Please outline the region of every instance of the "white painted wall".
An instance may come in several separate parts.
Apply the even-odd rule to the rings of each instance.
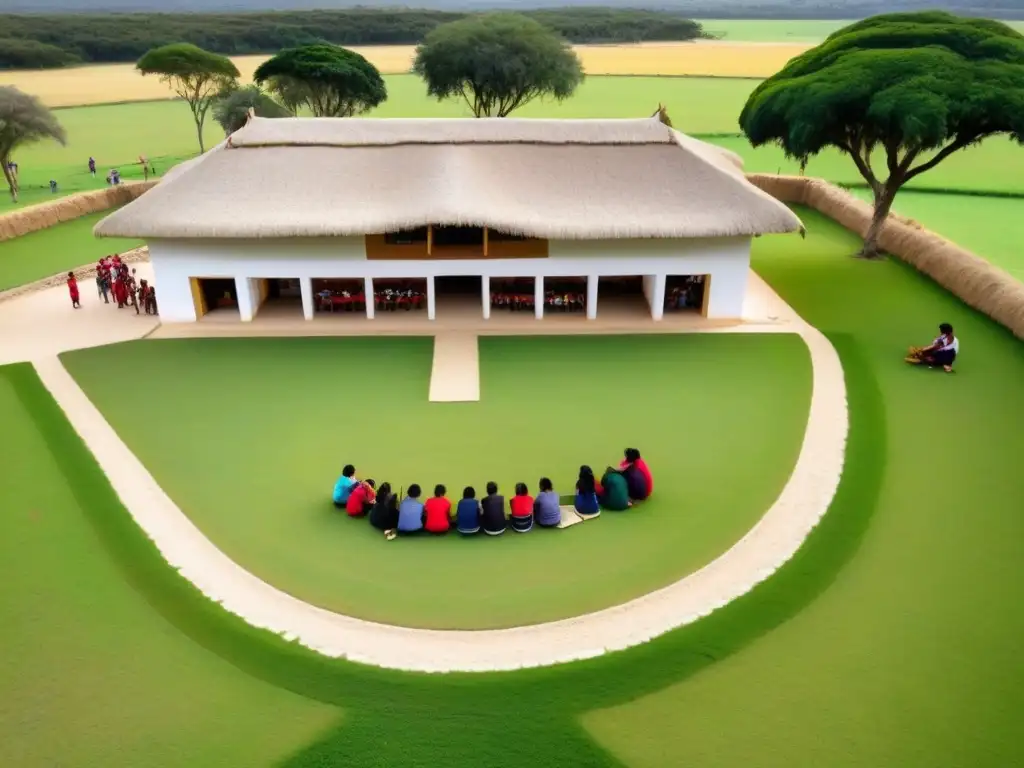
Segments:
[[[451,275],[486,275],[490,277],[641,275],[649,276],[702,274],[712,276],[708,317],[740,318],[749,267],[749,237],[711,239],[572,241],[550,241],[548,258],[530,259],[367,261],[363,237],[240,241],[151,240],[150,250],[162,319],[171,322],[195,320],[189,277],[276,278],[423,278]],[[645,280],[645,294],[651,302],[657,286],[657,280]]]

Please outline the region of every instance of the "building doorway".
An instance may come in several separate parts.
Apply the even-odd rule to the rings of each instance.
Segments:
[[[543,311],[545,316],[556,314],[581,314],[586,312],[587,304],[587,278],[582,276],[574,277],[545,277],[544,286],[544,306]]]
[[[447,320],[461,318],[476,320],[480,319],[483,313],[482,292],[482,277],[478,276],[440,276],[434,278],[435,302],[435,314],[437,318]]]
[[[314,305],[314,317],[329,317],[337,319],[345,317],[366,317],[366,306],[365,281],[361,278],[332,278],[328,279],[314,278],[311,283]]]
[[[490,294],[489,299],[492,312],[526,312],[533,314],[535,310],[535,292],[536,280],[532,277],[523,277],[505,278],[498,277],[490,279]]]
[[[254,280],[258,305],[254,309],[260,318],[287,318],[292,319],[303,316],[300,280],[296,278],[264,278]]]
[[[705,275],[668,275],[666,279],[665,303],[664,308],[666,313],[678,313],[685,312],[689,313],[706,314],[706,301],[709,278]]]
[[[598,306],[600,315],[608,319],[612,318],[623,319],[641,317],[650,318],[650,308],[644,293],[644,277],[637,275],[611,275],[600,277],[598,287]]]
[[[197,320],[204,318],[212,320],[240,320],[236,280],[232,278],[191,278],[192,293],[195,306]]]

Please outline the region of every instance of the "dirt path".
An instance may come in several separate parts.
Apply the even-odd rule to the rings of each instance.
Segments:
[[[480,401],[480,380],[478,338],[473,333],[444,332],[435,335],[429,397],[430,402],[463,402]]]
[[[791,557],[828,509],[841,475],[848,424],[845,385],[838,355],[824,336],[806,324],[756,276],[751,277],[758,313],[772,313],[777,322],[708,329],[712,332],[797,332],[807,344],[813,367],[813,388],[808,420],[801,451],[788,482],[771,508],[740,541],[707,566],[664,588],[617,606],[575,618],[513,629],[478,631],[437,631],[382,625],[333,613],[301,601],[260,580],[232,561],[201,533],[164,492],[63,367],[55,353],[81,341],[94,342],[94,333],[83,338],[73,333],[31,355],[39,375],[97,459],[129,513],[156,544],[165,559],[210,598],[249,623],[279,633],[327,656],[347,658],[376,666],[431,672],[507,670],[566,662],[631,647],[708,614],[752,589]],[[22,308],[22,321],[31,324],[28,308]],[[32,296],[10,304],[32,302]]]

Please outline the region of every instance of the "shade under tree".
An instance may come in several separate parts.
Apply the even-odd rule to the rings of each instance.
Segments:
[[[775,143],[804,166],[810,158],[831,147],[849,155],[874,196],[874,216],[859,255],[872,258],[879,254],[878,239],[899,189],[952,154],[996,134],[1007,134],[1018,143],[1024,143],[1024,35],[997,21],[959,17],[943,12],[884,14],[849,25],[828,37],[822,44],[797,57],[753,91],[740,115],[740,127],[754,146]]]
[[[225,56],[210,52],[189,43],[176,43],[152,49],[141,57],[136,64],[137,70],[144,75],[155,74],[187,103],[193,116],[197,132],[200,152],[205,151],[203,131],[208,110],[219,94],[234,87],[240,74],[233,62]]]
[[[553,30],[530,18],[518,14],[496,13],[469,17],[440,26],[431,31],[417,48],[413,70],[426,81],[428,94],[439,99],[462,98],[476,117],[503,117],[539,97],[551,97],[560,101],[571,96],[584,77],[582,66],[571,46]]]
[[[66,143],[66,134],[56,117],[37,97],[25,93],[13,86],[0,86],[0,163],[2,163],[4,176],[9,188],[12,201],[17,202],[19,189],[17,172],[12,166],[13,154],[15,150],[28,144],[43,140],[52,139],[63,145]]]
[[[342,47],[323,43],[283,50],[259,66],[254,73],[254,80],[275,94],[285,106],[294,110],[305,105],[316,117],[348,117],[361,114],[384,102],[387,97],[386,85],[378,69],[360,54]]]

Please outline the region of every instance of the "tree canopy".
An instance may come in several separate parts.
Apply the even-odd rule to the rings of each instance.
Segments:
[[[567,42],[555,32],[532,19],[518,14],[496,13],[468,18],[443,25],[430,32],[416,50],[413,70],[427,82],[428,94],[440,100],[461,96],[476,117],[503,117],[539,96],[552,96],[559,101],[571,96],[584,77],[580,61]]]
[[[824,149],[834,147],[849,155],[874,194],[875,215],[861,254],[870,257],[878,254],[877,239],[898,190],[910,180],[936,166],[951,154],[994,134],[1006,133],[1019,143],[1024,143],[1024,36],[998,21],[957,17],[944,12],[885,14],[861,21],[835,32],[820,45],[799,56],[753,91],[739,118],[741,128],[754,146],[777,142],[787,155],[804,162]]]
[[[292,115],[291,111],[276,102],[257,85],[253,84],[239,88],[233,89],[219,95],[213,106],[213,116],[227,136],[244,126],[248,118],[249,110],[253,110],[256,116],[272,118],[287,117]]]
[[[12,86],[0,86],[0,160],[5,178],[8,184],[12,200],[18,201],[18,186],[17,171],[10,167],[13,151],[19,147],[39,140],[52,139],[63,145],[66,141],[65,131],[51,111],[36,97],[25,93]]]
[[[229,58],[210,52],[188,43],[177,43],[151,49],[138,60],[136,68],[143,75],[155,74],[189,105],[197,130],[200,152],[204,152],[203,128],[207,113],[214,99],[221,93],[234,87],[240,72]]]
[[[259,66],[254,74],[255,81],[277,94],[287,106],[305,105],[318,117],[348,117],[360,114],[384,102],[387,97],[386,85],[377,68],[361,55],[345,48],[323,43],[283,50]]]

